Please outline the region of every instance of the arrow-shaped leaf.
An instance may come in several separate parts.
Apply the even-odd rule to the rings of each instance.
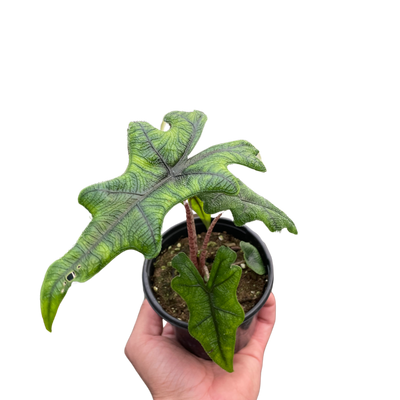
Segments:
[[[237,179],[228,171],[227,166],[233,163],[241,164],[260,171],[265,171],[265,167],[257,157],[258,151],[247,141],[236,141],[214,146],[192,157],[188,158],[199,138],[207,118],[201,111],[188,112],[171,112],[164,117],[164,121],[170,125],[170,129],[165,132],[157,129],[145,122],[134,122],[129,125],[128,138],[129,163],[125,173],[115,179],[90,186],[80,193],[78,201],[90,211],[94,217],[72,249],[48,268],[41,290],[41,309],[46,328],[50,331],[58,308],[73,281],[83,282],[91,278],[109,263],[115,256],[128,249],[134,249],[144,254],[145,258],[154,258],[161,250],[161,230],[164,216],[174,205],[200,193],[221,192],[232,195],[237,194],[239,190]]]
[[[251,244],[247,242],[241,241],[240,246],[243,252],[246,263],[248,266],[250,268],[255,272],[260,275],[264,275],[267,271],[260,254],[256,247]]]
[[[172,261],[172,266],[177,269],[180,275],[172,280],[171,286],[187,303],[190,315],[189,322],[189,334],[199,341],[211,359],[228,372],[233,372],[233,358],[235,346],[237,328],[244,321],[244,312],[237,299],[236,294],[242,271],[240,267],[231,264],[236,261],[236,252],[222,245],[217,252],[210,274],[210,279],[206,284],[195,267],[185,253],[179,253]]]
[[[240,190],[238,195],[233,196],[223,193],[213,194],[203,193],[199,196],[204,204],[204,212],[211,214],[227,210],[231,210],[234,220],[235,225],[241,226],[248,222],[256,220],[261,220],[272,232],[281,230],[287,228],[290,233],[297,234],[297,230],[295,225],[291,219],[282,211],[267,200],[254,192],[238,179]]]

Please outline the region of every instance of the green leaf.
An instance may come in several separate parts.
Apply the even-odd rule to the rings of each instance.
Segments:
[[[172,280],[171,286],[187,303],[190,315],[189,322],[189,334],[199,341],[211,359],[228,372],[233,372],[233,358],[235,346],[237,328],[244,321],[244,312],[236,297],[236,292],[240,279],[242,271],[240,267],[231,264],[236,261],[236,252],[222,245],[217,252],[210,274],[210,278],[206,285],[195,267],[186,254],[180,252],[172,261],[172,266],[177,269],[180,275]]]
[[[256,247],[251,244],[247,242],[241,241],[240,244],[241,249],[242,249],[247,266],[253,270],[255,272],[260,275],[263,275],[267,273],[266,268],[263,263],[262,258]]]
[[[128,249],[133,249],[143,253],[146,258],[154,258],[161,250],[161,229],[165,214],[175,205],[189,198],[205,192],[221,192],[232,195],[238,194],[239,188],[237,180],[226,167],[234,162],[261,171],[265,171],[265,167],[257,157],[258,150],[246,141],[236,141],[214,146],[190,158],[187,158],[199,139],[207,118],[202,112],[171,112],[164,117],[164,121],[170,125],[168,132],[159,130],[145,122],[133,122],[129,124],[128,138],[129,163],[125,172],[117,178],[87,187],[80,193],[78,201],[91,212],[93,218],[72,249],[48,268],[41,290],[41,311],[46,328],[50,331],[59,305],[73,282],[84,282],[95,275],[120,253]]]
[[[296,227],[291,219],[286,214],[264,198],[254,192],[238,179],[240,191],[237,197],[222,193],[216,194],[203,193],[199,196],[203,202],[205,212],[212,214],[225,210],[231,210],[234,219],[234,223],[238,226],[241,226],[248,222],[256,220],[261,220],[272,232],[281,230],[287,228],[290,233],[298,234]]]
[[[198,196],[194,196],[189,199],[189,202],[191,207],[196,213],[202,221],[207,229],[208,229],[211,223],[211,215],[204,212],[203,203]]]

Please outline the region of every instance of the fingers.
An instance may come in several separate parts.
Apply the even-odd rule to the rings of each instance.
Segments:
[[[263,354],[268,341],[271,337],[272,333],[277,322],[276,304],[278,300],[274,295],[274,292],[271,292],[266,302],[263,307],[259,312],[257,316],[257,323],[256,328],[252,337],[248,345],[248,350],[253,354]]]
[[[275,296],[271,293],[266,303],[260,311],[257,317],[259,322],[260,321],[268,326],[271,326],[271,330],[274,325],[276,317],[276,303]]]

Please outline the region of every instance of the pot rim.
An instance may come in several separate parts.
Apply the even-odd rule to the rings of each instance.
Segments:
[[[222,225],[242,231],[243,234],[250,236],[254,245],[254,241],[258,242],[258,250],[263,253],[268,262],[267,268],[268,278],[267,284],[265,287],[264,292],[260,299],[251,310],[245,313],[244,324],[250,320],[259,312],[266,302],[272,290],[274,275],[273,264],[271,256],[267,247],[261,239],[259,235],[246,226],[235,226],[232,220],[225,218],[220,218],[215,227]],[[145,259],[143,266],[142,278],[145,297],[149,302],[152,307],[158,314],[162,318],[166,321],[175,326],[188,330],[188,322],[182,321],[172,316],[165,311],[158,302],[153,292],[147,272],[151,267],[155,258],[151,259]],[[186,220],[173,226],[162,234],[163,241],[165,236],[169,236],[179,229],[186,228]],[[196,227],[199,224],[203,224],[199,218],[195,218]]]

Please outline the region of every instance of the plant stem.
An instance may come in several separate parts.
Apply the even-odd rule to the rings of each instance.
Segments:
[[[190,258],[193,263],[198,270],[202,277],[204,277],[204,273],[199,266],[197,254],[198,253],[197,238],[196,231],[193,214],[191,209],[187,201],[185,201],[184,204],[186,211],[187,228],[188,234],[190,254]]]

